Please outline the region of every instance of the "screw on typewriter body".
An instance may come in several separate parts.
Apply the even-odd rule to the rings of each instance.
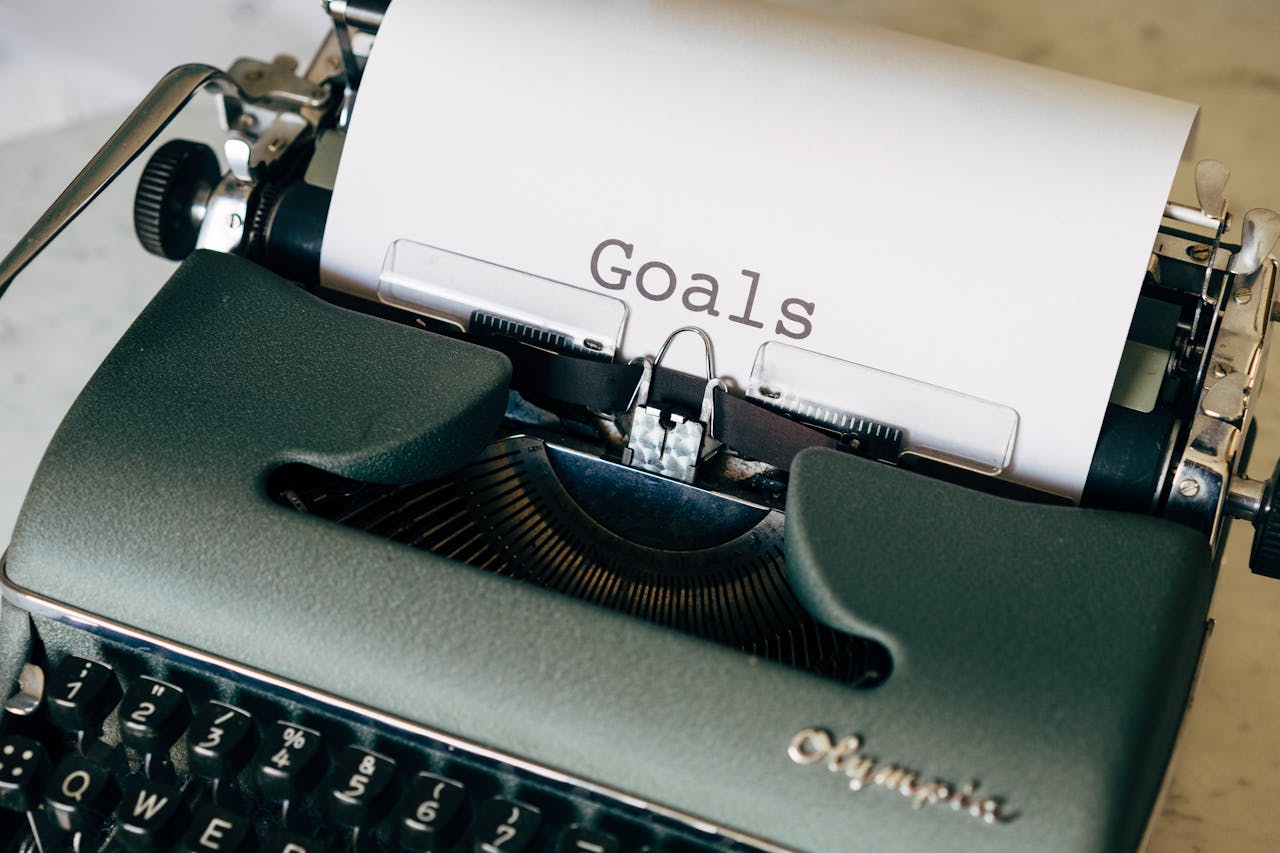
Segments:
[[[1193,260],[1202,263],[1208,261],[1213,251],[1211,246],[1204,244],[1194,244],[1186,248],[1186,254]]]
[[[694,481],[698,463],[711,454],[719,445],[712,437],[715,391],[726,388],[724,382],[716,377],[714,370],[713,344],[704,330],[692,326],[679,328],[670,334],[660,349],[655,361],[641,358],[642,373],[629,406],[631,425],[623,460],[626,465],[688,483]],[[682,333],[692,333],[700,336],[705,349],[707,382],[705,387],[699,419],[695,421],[648,404],[655,366],[660,364],[673,340]]]

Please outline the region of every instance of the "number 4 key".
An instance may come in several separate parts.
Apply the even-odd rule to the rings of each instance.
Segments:
[[[279,721],[266,732],[254,758],[254,764],[259,790],[266,798],[277,801],[287,801],[307,792],[318,780],[324,759],[321,734],[288,721]]]

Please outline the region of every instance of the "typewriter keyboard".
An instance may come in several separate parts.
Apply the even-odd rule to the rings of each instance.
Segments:
[[[507,763],[482,751],[447,743],[283,686],[199,661],[58,625],[37,643],[27,675],[43,675],[42,689],[8,702],[0,742],[0,851],[192,851],[198,853],[361,851],[516,853],[523,851],[582,853],[734,851],[756,849],[621,799]]]

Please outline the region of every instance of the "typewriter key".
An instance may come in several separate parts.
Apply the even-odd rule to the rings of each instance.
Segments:
[[[477,818],[473,851],[477,853],[518,853],[530,847],[541,823],[541,811],[526,804],[501,798],[494,798],[485,804]]]
[[[100,827],[115,807],[121,793],[111,771],[78,755],[72,755],[61,761],[51,777],[44,796],[46,813],[51,815],[54,823],[67,833],[88,832]]]
[[[398,820],[398,840],[403,850],[415,853],[434,853],[448,849],[456,839],[465,823],[467,796],[466,789],[461,783],[424,772],[417,775],[410,784],[401,805]]]
[[[0,808],[18,812],[28,812],[39,800],[39,790],[46,774],[47,758],[43,744],[30,738],[19,736],[8,736],[0,740]]]
[[[167,752],[186,726],[189,713],[185,696],[181,688],[149,677],[143,677],[129,686],[119,707],[122,738],[127,745],[146,755]]]
[[[184,853],[242,853],[253,849],[251,824],[248,818],[225,809],[206,804],[196,812],[179,848]]]
[[[218,701],[209,701],[198,710],[187,733],[187,740],[190,750],[190,761],[193,772],[204,778],[217,781],[234,777],[243,767],[252,752],[254,738],[253,721],[247,712]]]
[[[607,833],[578,826],[573,826],[568,829],[561,838],[560,844],[558,848],[559,853],[620,853],[621,847],[617,838]]]
[[[260,848],[261,853],[326,853],[329,849],[326,845],[313,838],[292,832],[277,832],[270,835],[265,845]]]
[[[118,839],[128,850],[146,853],[167,849],[176,839],[180,831],[180,820],[184,810],[181,791],[170,785],[145,779],[137,778],[126,786],[120,803],[116,811],[116,826]]]
[[[54,671],[47,688],[47,699],[49,718],[59,728],[68,732],[88,732],[95,734],[120,697],[121,690],[112,668],[102,663],[73,656],[66,656]]]
[[[365,828],[373,824],[383,814],[389,798],[394,792],[395,762],[388,758],[355,746],[348,746],[335,762],[331,777],[329,812],[335,822],[348,828]]]
[[[309,791],[318,781],[324,757],[324,753],[321,735],[317,732],[286,721],[277,721],[265,735],[254,758],[256,776],[261,795],[276,801],[289,801]]]

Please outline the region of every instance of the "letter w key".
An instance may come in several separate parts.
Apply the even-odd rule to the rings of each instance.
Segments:
[[[145,779],[135,779],[127,785],[116,812],[116,822],[118,831],[125,840],[144,845],[163,846],[175,840],[182,809],[182,795],[175,787]]]

